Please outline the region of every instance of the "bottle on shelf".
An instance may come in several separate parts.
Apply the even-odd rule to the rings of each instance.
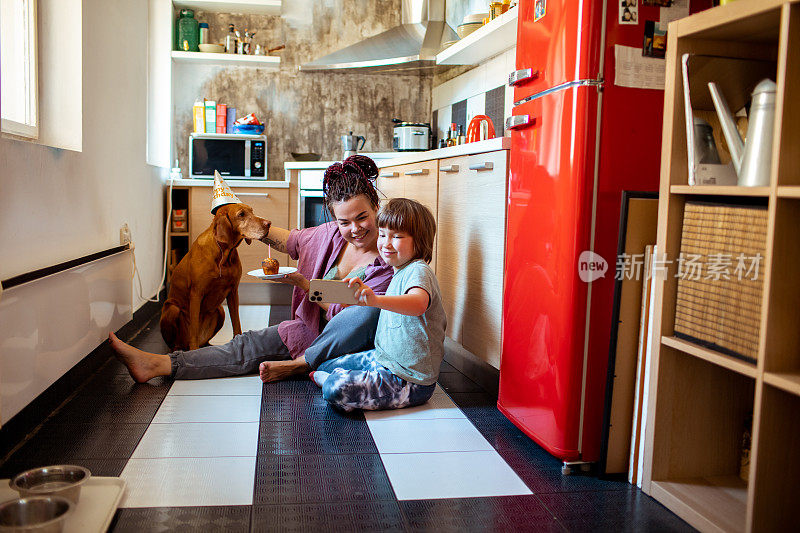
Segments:
[[[466,143],[466,138],[463,132],[463,126],[459,124],[458,128],[457,145],[461,145]]]
[[[231,54],[235,54],[237,50],[237,36],[235,30],[234,24],[229,24],[229,31],[225,39],[225,52]]]
[[[208,23],[202,22],[204,23],[199,23],[199,44],[209,44],[209,27]]]
[[[198,45],[199,43],[199,23],[194,17],[194,12],[190,9],[181,9],[180,16],[177,22],[177,49],[183,51],[188,51],[195,52],[199,51]]]

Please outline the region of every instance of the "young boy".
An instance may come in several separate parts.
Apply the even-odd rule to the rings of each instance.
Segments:
[[[349,286],[356,288],[357,304],[380,308],[374,349],[344,356],[325,362],[310,377],[323,389],[323,397],[332,404],[347,411],[359,408],[372,410],[401,408],[425,403],[433,394],[443,355],[446,320],[437,279],[429,265],[436,228],[434,217],[428,209],[418,202],[403,198],[396,198],[389,201],[378,214],[378,250],[385,262],[394,268],[394,275],[385,295],[377,295],[358,278],[347,279]]]

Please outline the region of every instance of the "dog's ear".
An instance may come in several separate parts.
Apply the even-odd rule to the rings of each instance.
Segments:
[[[247,245],[250,245],[252,240],[253,239],[247,238],[244,239]]]
[[[231,244],[233,240],[233,228],[229,218],[227,206],[222,206],[218,210],[213,221],[213,232],[215,240],[222,246]]]

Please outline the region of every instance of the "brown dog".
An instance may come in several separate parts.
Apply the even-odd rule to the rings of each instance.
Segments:
[[[270,228],[271,222],[254,215],[251,207],[240,203],[221,205],[217,210],[211,225],[192,244],[188,252],[175,268],[172,274],[168,297],[162,308],[160,327],[163,338],[172,350],[195,349],[207,345],[209,341],[223,326],[225,314],[221,304],[226,298],[234,333],[241,334],[241,327],[238,310],[238,285],[243,271],[236,247],[244,240],[249,244],[252,239],[259,240],[266,236]]]

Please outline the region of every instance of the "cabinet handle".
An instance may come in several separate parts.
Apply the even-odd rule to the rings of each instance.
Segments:
[[[269,193],[249,193],[245,192],[243,193],[239,192],[241,193],[236,193],[237,196],[251,196],[268,198],[269,197]]]
[[[458,172],[459,170],[459,165],[455,164],[447,166],[445,166],[440,168],[440,171],[443,172],[449,173],[454,172]]]
[[[404,174],[409,176],[414,175],[427,175],[428,173],[428,169],[414,169],[416,170],[412,170],[404,172]]]
[[[535,118],[530,116],[526,114],[527,115],[512,115],[506,119],[506,129],[518,129],[532,125],[536,122]]]
[[[517,85],[525,81],[538,79],[539,75],[539,70],[534,71],[532,68],[526,68],[524,69],[520,69],[513,72],[509,76],[508,80],[508,85],[513,86]]]
[[[379,174],[379,177],[386,178],[398,177],[399,176],[398,172],[392,171],[394,172],[384,172]]]
[[[478,164],[468,166],[470,170],[474,170],[478,171],[485,170],[492,170],[493,168],[493,162],[486,162]]]

